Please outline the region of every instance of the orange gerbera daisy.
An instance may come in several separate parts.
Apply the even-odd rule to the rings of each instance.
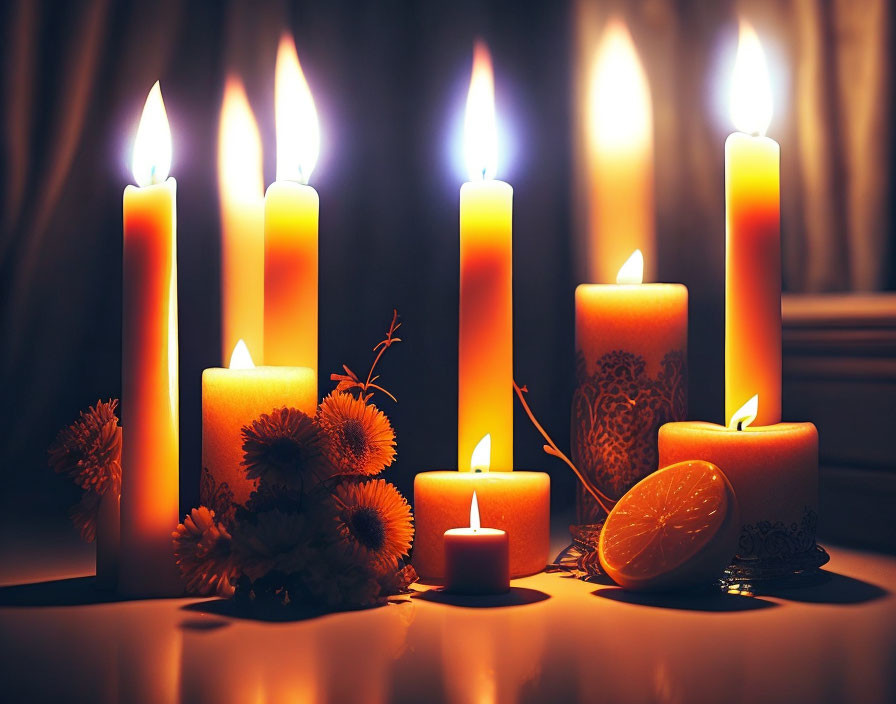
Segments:
[[[336,528],[339,539],[349,554],[369,565],[377,567],[395,567],[400,557],[407,554],[411,545],[414,533],[411,510],[409,504],[393,485],[381,478],[361,483],[346,483],[337,487],[333,496]]]
[[[243,464],[250,479],[258,478],[273,485],[288,487],[306,487],[324,478],[326,462],[321,452],[321,436],[315,420],[298,409],[284,407],[274,410],[269,414],[263,414],[250,424],[242,428],[244,457]]]
[[[121,434],[116,413],[117,399],[106,402],[98,401],[96,405],[81,412],[78,420],[60,432],[49,449],[49,464],[58,473],[67,474],[83,489],[92,491],[99,495],[110,489],[117,491],[120,485],[121,469]]]
[[[175,560],[186,586],[188,593],[203,595],[215,594],[226,597],[232,596],[233,590],[230,579],[236,575],[231,556],[231,536],[225,527],[216,523],[214,511],[202,506],[190,512],[172,534]]]
[[[395,455],[395,433],[387,417],[373,405],[366,403],[349,393],[333,392],[321,402],[318,412],[318,421],[325,435],[324,450],[329,460],[340,472],[369,475],[376,475],[393,462]]]

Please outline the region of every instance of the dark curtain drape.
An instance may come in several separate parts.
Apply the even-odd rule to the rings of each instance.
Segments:
[[[894,285],[891,190],[891,10],[886,0],[689,3],[672,0],[529,2],[155,2],[10,0],[0,10],[3,103],[0,234],[0,383],[3,387],[3,516],[61,516],[78,492],[45,468],[45,449],[56,430],[99,397],[118,396],[120,385],[121,192],[130,181],[130,146],[148,88],[160,78],[174,138],[173,174],[178,180],[179,289],[183,509],[198,498],[200,370],[219,363],[217,127],[224,80],[230,72],[242,77],[262,132],[267,183],[274,177],[273,72],[280,31],[292,31],[318,107],[323,133],[322,157],[311,180],[321,196],[321,379],[344,363],[362,369],[394,306],[404,315],[403,343],[393,348],[382,370],[400,404],[386,408],[398,431],[399,454],[393,477],[407,493],[416,471],[456,466],[457,189],[464,178],[449,155],[451,134],[464,106],[473,38],[482,36],[493,50],[499,111],[514,130],[514,159],[504,178],[514,185],[515,371],[543,422],[565,446],[572,371],[572,292],[581,277],[575,234],[576,84],[584,45],[613,11],[625,17],[643,59],[654,102],[657,224],[661,279],[686,282],[691,291],[691,416],[720,420],[724,238],[722,148],[729,124],[712,112],[720,47],[733,38],[739,12],[750,18],[784,70],[785,84],[770,134],[781,143],[785,288],[798,291],[885,289]],[[571,502],[572,482],[564,468],[542,454],[540,439],[519,411],[516,426],[517,467],[553,470],[555,509]]]
[[[392,348],[382,367],[383,379],[400,400],[397,406],[384,405],[398,432],[398,462],[391,475],[408,494],[416,471],[456,467],[456,401],[459,187],[466,175],[456,171],[449,153],[451,136],[464,105],[474,37],[482,36],[493,49],[499,108],[515,131],[513,169],[499,175],[515,186],[516,371],[546,422],[562,440],[567,432],[572,349],[572,283],[569,273],[569,9],[564,3],[250,2],[13,2],[2,9],[3,135],[0,281],[3,330],[0,369],[4,398],[3,515],[61,516],[78,492],[46,468],[45,449],[58,428],[99,397],[117,396],[120,389],[121,196],[130,176],[130,146],[148,89],[159,78],[174,138],[172,174],[178,181],[182,509],[197,501],[200,445],[200,375],[203,368],[219,365],[219,235],[216,166],[217,127],[224,80],[230,71],[242,77],[263,134],[266,182],[274,179],[273,75],[277,41],[282,30],[292,31],[317,105],[323,134],[322,155],[311,181],[321,195],[320,378],[346,364],[363,370],[395,307],[404,318],[403,343]],[[542,469],[550,463],[522,413],[517,418],[517,466]],[[561,469],[555,473],[558,501],[571,502],[572,483]]]

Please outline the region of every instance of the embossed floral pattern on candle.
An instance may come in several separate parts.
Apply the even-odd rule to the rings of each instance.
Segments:
[[[597,359],[590,373],[581,350],[577,357],[577,383],[572,406],[572,460],[599,489],[612,497],[620,497],[639,480],[657,469],[658,456],[656,438],[659,427],[667,422],[684,418],[686,413],[687,372],[684,354],[678,350],[670,351],[663,357],[658,375],[652,377],[647,374],[644,357],[624,350],[614,350]],[[580,523],[596,523],[606,514],[583,487],[578,486],[578,519]]]

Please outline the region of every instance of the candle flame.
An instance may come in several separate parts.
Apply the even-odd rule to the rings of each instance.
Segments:
[[[622,21],[612,19],[605,30],[593,65],[589,101],[589,135],[592,143],[604,149],[618,149],[634,143],[642,143],[652,138],[652,105],[647,79],[628,29]]]
[[[729,430],[741,430],[747,427],[754,421],[758,414],[758,394],[751,398],[739,409],[733,413],[728,426]]]
[[[465,153],[470,180],[486,180],[495,178],[497,164],[497,130],[494,95],[494,83],[491,57],[488,49],[484,42],[477,40],[474,46],[473,64],[467,102],[464,125]]]
[[[473,472],[489,472],[490,466],[491,442],[491,438],[490,433],[484,436],[475,447],[472,453],[471,460],[471,468]]]
[[[219,187],[223,198],[232,202],[251,202],[263,198],[264,188],[262,169],[262,147],[258,126],[248,101],[242,81],[234,76],[229,76],[226,82],[220,118],[218,150],[218,167]]]
[[[294,41],[291,36],[284,34],[280,41],[276,63],[275,90],[275,106],[277,173],[277,180],[290,180],[307,183],[319,156],[320,142],[320,133],[314,101],[299,62]]]
[[[627,285],[634,285],[643,283],[643,271],[644,265],[642,253],[640,249],[636,249],[619,270],[616,279],[616,284]]]
[[[239,339],[235,346],[230,359],[229,368],[235,370],[255,369],[255,365],[244,339]]]
[[[171,133],[159,84],[156,80],[147,97],[137,131],[134,145],[132,167],[134,177],[138,185],[142,187],[166,181],[170,170],[172,155]]]
[[[470,512],[470,528],[475,531],[481,528],[480,516],[476,492],[474,490],[472,498]]]
[[[736,128],[740,131],[750,134],[764,135],[771,121],[772,113],[772,95],[765,55],[756,32],[748,22],[740,21],[738,46],[731,86],[730,101],[731,116]]]

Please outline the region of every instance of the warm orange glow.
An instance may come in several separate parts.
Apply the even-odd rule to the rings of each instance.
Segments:
[[[255,366],[248,348],[244,340],[240,339],[235,346],[232,353],[229,364],[229,369],[253,369]]]
[[[474,490],[471,502],[470,513],[470,528],[473,530],[479,530],[481,526],[478,502],[476,493]]]
[[[263,197],[264,187],[262,168],[262,146],[258,127],[247,98],[242,82],[234,76],[229,76],[226,83],[220,119],[218,150],[218,175],[222,199],[234,202],[254,202]]]
[[[742,21],[740,25],[738,48],[731,84],[730,105],[732,120],[739,131],[751,134],[765,134],[772,118],[772,99],[768,71],[763,50],[756,33],[749,23]]]
[[[616,283],[622,285],[637,285],[642,283],[643,277],[644,262],[642,253],[640,249],[636,249],[617,272]]]
[[[172,153],[171,134],[158,80],[152,87],[147,97],[137,131],[133,152],[133,174],[138,185],[145,186],[166,181],[171,165]]]
[[[294,41],[289,35],[283,35],[279,45],[276,64],[275,89],[275,106],[277,169],[277,180],[288,180],[307,183],[318,158],[320,145],[320,131],[314,101],[299,62]]]
[[[471,458],[471,467],[473,472],[488,472],[490,468],[491,448],[491,434],[486,434],[479,442],[474,449]]]
[[[728,428],[732,430],[741,430],[749,426],[756,418],[758,414],[758,394],[750,398],[743,406],[733,413],[729,422]]]
[[[466,109],[464,129],[464,145],[467,169],[471,181],[491,179],[495,177],[497,165],[497,128],[495,111],[493,71],[491,57],[487,47],[482,41],[477,41],[474,46],[473,65]]]
[[[626,149],[633,145],[651,141],[652,121],[651,99],[647,79],[626,25],[618,19],[610,22],[603,36],[594,64],[591,83],[589,104],[590,116],[589,122],[591,142],[599,148],[612,150]]]

